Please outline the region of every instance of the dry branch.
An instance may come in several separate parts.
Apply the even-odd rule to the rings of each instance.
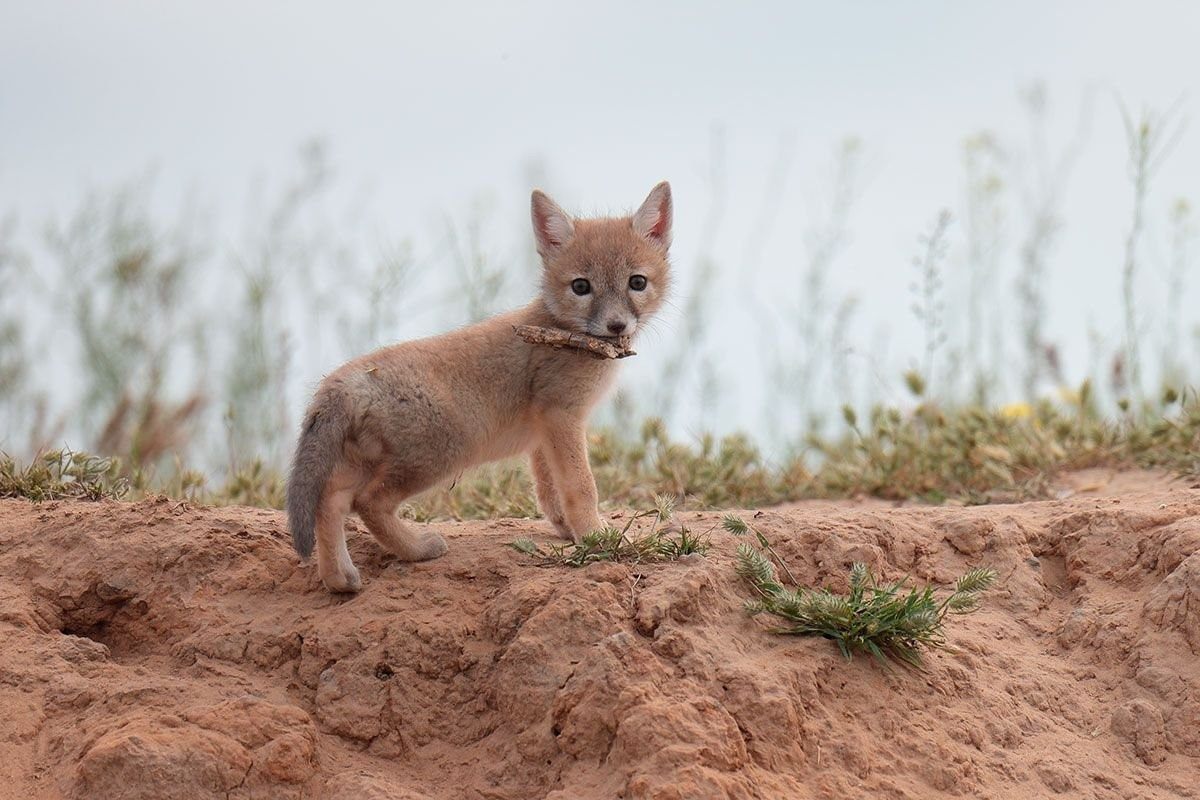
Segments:
[[[615,359],[628,357],[637,354],[632,350],[630,337],[626,336],[606,338],[559,329],[527,325],[514,325],[513,329],[517,336],[529,343],[546,345],[557,349],[566,348],[580,349],[597,358]]]

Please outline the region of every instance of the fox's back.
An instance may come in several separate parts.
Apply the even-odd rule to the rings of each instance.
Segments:
[[[527,343],[516,336],[512,328],[518,324],[551,325],[539,303],[437,336],[393,344],[354,359],[327,376],[318,390],[313,407],[330,402],[345,408],[365,439],[380,439],[386,451],[396,451],[400,443],[413,448],[433,448],[450,456],[451,461],[487,460],[523,452],[542,415],[557,413],[585,414],[602,396],[615,376],[616,364],[578,351],[561,351]]]

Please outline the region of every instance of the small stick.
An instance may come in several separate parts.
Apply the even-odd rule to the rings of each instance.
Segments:
[[[620,359],[637,354],[630,347],[630,337],[626,336],[606,338],[559,329],[527,325],[516,325],[512,327],[518,337],[529,343],[546,345],[558,349],[566,347],[582,350],[597,358]]]

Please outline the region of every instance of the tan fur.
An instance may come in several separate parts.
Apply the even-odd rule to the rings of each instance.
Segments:
[[[672,212],[669,185],[658,185],[632,217],[572,220],[542,192],[532,194],[532,219],[543,271],[540,295],[527,306],[440,336],[398,344],[355,359],[324,378],[308,411],[289,486],[288,513],[298,551],[311,551],[314,527],[319,575],[331,591],[357,591],[362,582],[345,546],[344,518],[356,511],[383,548],[405,560],[433,559],[446,551],[444,539],[432,531],[417,532],[395,515],[402,500],[454,477],[475,464],[528,453],[540,507],[560,537],[576,541],[601,526],[595,483],[589,466],[585,433],[588,416],[614,378],[617,363],[576,350],[558,350],[525,342],[513,334],[513,325],[528,324],[609,336],[623,323],[632,334],[660,307],[670,286],[668,254]],[[582,278],[590,282],[591,292],[579,297],[571,283]],[[630,277],[645,276],[645,290],[630,289]]]

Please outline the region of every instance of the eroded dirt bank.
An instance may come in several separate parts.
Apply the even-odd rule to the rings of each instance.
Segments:
[[[850,562],[863,559],[886,576],[948,582],[969,566],[989,564],[1002,575],[980,614],[952,620],[949,637],[958,652],[933,654],[926,672],[885,671],[864,658],[847,665],[828,641],[776,637],[740,611],[745,592],[733,573],[734,536],[715,532],[710,556],[651,568],[601,564],[577,571],[541,568],[504,545],[519,535],[547,537],[544,523],[513,520],[438,525],[452,547],[441,560],[417,565],[391,563],[364,532],[350,541],[367,586],[359,597],[331,598],[290,551],[282,514],[254,509],[195,509],[173,502],[0,504],[0,796],[19,798],[661,798],[1028,797],[1169,798],[1200,796],[1200,492],[1177,482],[1138,479],[1119,495],[981,508],[890,508],[878,505],[805,504],[762,512],[755,520],[806,583],[843,585]],[[684,514],[688,526],[706,529],[718,515]]]

